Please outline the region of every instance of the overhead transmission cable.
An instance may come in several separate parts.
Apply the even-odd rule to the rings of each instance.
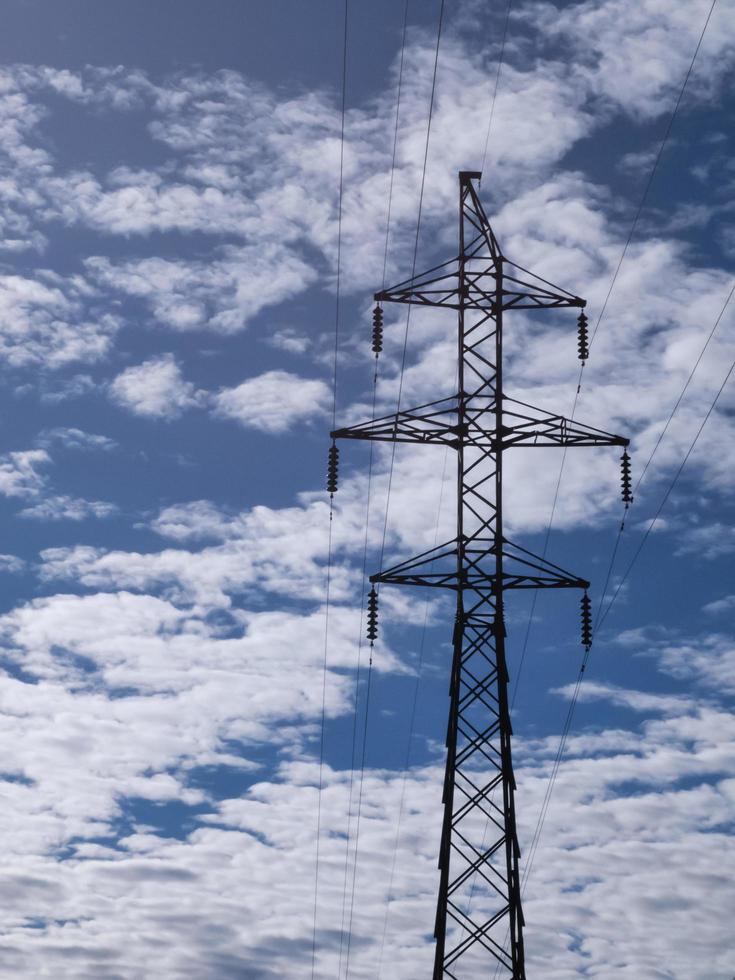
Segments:
[[[651,532],[682,473],[701,435],[735,369],[735,359],[731,364],[676,472],[668,486],[619,583],[604,612],[598,619],[596,629],[600,629],[639,557]],[[524,873],[524,887],[530,874],[564,752],[573,717],[589,658],[591,646],[584,655],[569,704],[563,729],[530,850]],[[733,286],[716,320],[715,327],[719,324],[729,304],[735,290]]]
[[[648,177],[623,249],[620,256],[604,301],[590,338],[590,348],[596,336],[605,313],[622,265],[631,243],[666,145],[672,130],[674,120],[677,114],[717,0],[713,0],[698,39],[696,47],[667,125],[653,165]],[[565,467],[567,452],[566,447],[563,452],[549,520],[545,534],[545,544],[541,555],[545,556],[558,502],[559,492]],[[534,594],[523,646],[519,669],[516,676],[514,699],[517,695],[521,671],[525,657],[536,601]],[[584,366],[583,361],[579,373],[578,381],[571,416],[574,420],[581,389]]]
[[[589,661],[592,644],[583,656],[568,707],[559,742],[529,850],[529,855],[524,868],[522,880],[522,893],[523,895],[533,866],[555,785],[563,758],[581,688]],[[706,424],[735,368],[735,360],[731,365],[671,483],[666,491],[652,520],[630,563],[616,592],[601,618],[599,613],[594,631],[599,629],[611,608],[641,551],[650,532],[673,489]],[[717,327],[725,312],[735,290],[733,285],[696,362],[698,365]],[[669,417],[670,422],[693,376],[695,365]],[[661,441],[660,437],[646,464],[647,469]],[[614,561],[617,544],[610,562]],[[637,481],[639,486],[643,476]]]
[[[425,182],[436,88],[438,64],[445,0],[440,0],[440,5],[429,108],[421,178],[417,219],[412,262],[412,279],[415,275],[424,198]],[[412,306],[409,304],[407,308],[406,322],[404,333],[400,366],[396,414],[400,413],[402,397]],[[387,532],[391,491],[396,449],[396,443],[393,441],[391,454],[383,530],[379,563],[382,568]]]
[[[327,676],[328,672],[329,621],[331,588],[333,521],[333,494],[330,495],[325,600],[325,616],[322,679],[318,787],[317,800],[317,819],[312,940],[311,977],[314,980],[316,965],[318,910],[318,891],[320,862],[321,828],[325,735]],[[344,167],[344,138],[345,134],[348,15],[349,0],[345,0],[344,11],[342,67],[342,86],[338,201],[335,320],[334,332],[332,423],[336,427],[338,381],[338,364],[341,304],[342,213],[343,209]]]
[[[630,245],[663,153],[666,144],[670,136],[675,119],[694,67],[702,42],[716,4],[718,0],[712,0],[694,52],[670,117],[662,140],[650,172],[627,239],[619,260],[601,310],[590,338],[590,349],[594,340],[601,321],[604,315],[624,259]]]
[[[377,974],[379,980],[387,932],[387,925],[390,907],[392,886],[395,872],[401,825],[405,799],[406,781],[410,758],[410,749],[414,726],[419,677],[416,682],[412,703],[407,750],[395,840],[391,864],[391,868]],[[508,0],[507,4],[500,50],[493,87],[493,91],[480,171],[484,170],[493,119],[509,26],[510,15],[513,0]],[[425,602],[425,614],[420,643],[419,666],[423,661],[424,644],[428,619],[429,601]],[[447,449],[442,474],[442,489],[440,495],[436,529],[438,531],[441,512],[444,478],[448,453]],[[408,331],[408,320],[410,316],[411,306],[408,310],[406,332]],[[416,256],[415,250],[413,263],[415,275]]]
[[[349,789],[347,811],[347,832],[346,836],[339,957],[337,978],[341,977],[346,918],[350,848],[352,824],[352,811],[354,787],[354,775],[357,757],[357,744],[359,691],[361,676],[365,609],[364,598],[367,575],[367,566],[374,453],[374,446],[371,441],[369,451],[368,475],[366,496],[367,496],[360,593],[361,599],[359,623],[358,648],[353,704],[353,719]],[[377,388],[377,358],[373,381],[372,408],[373,418],[375,414]],[[369,709],[371,676],[369,671],[368,675],[365,708],[365,718]],[[363,760],[364,754],[365,733],[363,730]],[[360,796],[362,791],[362,780],[360,786]],[[353,870],[353,891],[354,889],[354,868]],[[350,906],[350,922],[352,913]]]
[[[733,286],[705,341],[681,391],[677,398],[649,456],[633,489],[634,499],[661,444],[699,366],[717,330],[735,289]],[[615,563],[617,553],[624,528],[627,512],[626,508],[619,526],[600,599],[593,631],[597,629],[601,621],[603,607]]]
[[[419,201],[413,258],[412,275],[415,275],[424,196],[427,163],[435,98],[439,54],[442,31],[445,0],[440,0],[440,6],[437,31],[428,118],[420,187]],[[355,884],[357,875],[359,844],[359,829],[361,816],[362,785],[364,780],[365,746],[367,739],[369,716],[367,710],[365,715],[362,759],[360,777],[360,784],[354,857],[354,865],[351,906],[349,919],[347,952],[346,979],[349,975],[349,961],[352,933],[352,922],[354,907]],[[386,542],[390,500],[395,459],[395,443],[393,443],[390,461],[386,496],[385,515],[382,532],[379,567],[382,567]],[[406,359],[411,307],[408,307],[401,358],[396,412],[400,412],[401,401]],[[372,670],[372,655],[368,669],[368,691]]]
[[[503,31],[499,56],[495,76],[488,124],[485,139],[480,173],[484,171],[495,108],[501,72],[508,33],[510,16],[513,0],[508,0],[506,11]]]
[[[649,173],[629,231],[591,335],[589,343],[590,349],[605,314],[623,263],[629,249],[664,151],[672,130],[673,124],[689,81],[706,31],[716,4],[717,0],[712,0],[691,60],[661,141],[652,167]],[[560,488],[566,463],[567,451],[565,446],[562,454],[549,521],[546,530],[542,556],[545,557],[557,507]],[[531,627],[537,601],[537,593],[533,593],[531,607],[514,688],[513,703],[516,697],[527,650]],[[574,421],[581,391],[585,364],[584,360],[580,367],[570,419]]]
[[[382,963],[387,936],[387,930],[392,898],[392,892],[396,869],[402,823],[405,807],[405,802],[419,692],[423,669],[426,637],[431,599],[426,599],[424,605],[424,615],[419,644],[419,652],[409,714],[409,723],[405,757],[402,772],[402,782],[395,836],[392,852],[391,865],[386,896],[386,906],[376,976],[376,980],[381,980]],[[449,448],[445,448],[440,484],[440,489],[434,533],[433,546],[434,550],[438,543],[444,495]]]
[[[631,243],[671,131],[690,78],[717,0],[712,0],[686,73],[649,174],[630,229],[589,341],[590,348],[596,336],[605,313],[622,265]],[[538,841],[550,800],[551,793],[562,758],[567,735],[571,725],[574,709],[591,651],[586,649],[575,686],[575,692],[565,720],[549,784],[533,835],[529,859],[524,869],[523,884],[524,889],[537,847]],[[565,446],[562,456],[549,521],[547,526],[542,554],[545,558],[556,510],[562,478],[565,467],[567,451]],[[516,679],[512,704],[517,696],[521,674],[528,646],[530,632],[538,596],[534,592]],[[574,420],[581,390],[585,362],[581,363],[570,420]],[[624,518],[619,529],[611,560],[611,566],[615,559],[624,523]],[[697,362],[697,366],[710,340],[710,335]],[[601,620],[598,615],[598,626],[609,612],[609,606]],[[691,375],[685,386],[685,391],[691,379]],[[636,486],[642,481],[642,474]],[[608,580],[611,573],[609,569]]]
[[[735,359],[731,364],[694,437],[659,504],[655,513],[644,533],[616,589],[598,623],[598,628],[602,625],[610,611],[652,531],[664,507],[675,487],[687,462],[697,443],[705,426],[716,406],[735,369]],[[715,328],[723,317],[735,291],[735,285],[733,285],[715,323]]]
[[[342,974],[342,964],[346,919],[354,780],[357,757],[357,745],[359,690],[361,675],[361,658],[363,646],[364,606],[368,551],[371,495],[374,459],[374,445],[371,441],[369,451],[367,498],[360,595],[361,601],[358,642],[358,657],[355,681],[350,779],[349,785],[347,837],[346,841],[338,970],[338,979]],[[398,130],[401,100],[408,15],[408,0],[405,0],[398,77],[392,153],[386,222],[382,277],[382,283],[385,287],[391,222]],[[368,669],[362,738],[362,749],[359,799],[361,803],[371,684],[371,674],[372,662]],[[372,418],[376,415],[378,371],[378,357],[376,352],[372,397]],[[356,863],[353,868],[349,918],[349,928],[350,934],[353,914],[356,867]],[[355,846],[355,862],[359,838],[359,818]],[[347,957],[349,970],[349,938]]]

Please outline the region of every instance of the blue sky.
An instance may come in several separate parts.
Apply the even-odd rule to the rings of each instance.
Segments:
[[[323,489],[331,421],[341,117],[342,3],[287,0],[101,4],[10,0],[0,41],[0,500],[2,804],[3,856],[0,976],[92,978],[311,977],[322,690],[326,703],[314,977],[421,978],[430,970],[452,609],[448,599],[384,588],[366,726],[367,650],[361,638],[362,563],[376,570],[385,516],[391,452],[376,448],[368,502],[368,448],[345,443],[334,515],[326,684],[324,672],[328,500]],[[529,977],[733,979],[734,632],[733,382],[729,383],[597,637],[524,897]],[[514,2],[480,193],[506,255],[586,299],[592,324],[600,313],[709,8],[710,0],[590,0],[579,3]],[[631,437],[636,481],[733,286],[733,2],[718,0],[585,368],[578,419]],[[393,172],[387,279],[410,274],[440,4],[410,3],[395,168],[392,155],[403,3],[349,4],[337,413],[344,425],[371,415],[371,297],[382,281],[389,183]],[[419,269],[454,254],[457,170],[481,168],[506,4],[446,0],[418,252]],[[520,671],[531,597],[514,595],[507,608],[522,851],[528,853],[580,661],[577,595],[540,595]],[[549,541],[548,558],[590,580],[597,607],[622,513],[616,451],[569,451]],[[635,496],[610,582],[615,590],[735,356],[733,306],[728,307]],[[398,447],[388,508],[386,564],[452,536],[452,463],[441,449]],[[568,415],[579,374],[573,314],[508,317],[506,386],[518,398]],[[561,457],[535,449],[508,462],[506,495],[511,537],[533,550],[543,549]],[[416,404],[452,391],[452,316],[412,317],[401,404]],[[378,412],[395,409],[405,319],[388,310],[377,392]]]

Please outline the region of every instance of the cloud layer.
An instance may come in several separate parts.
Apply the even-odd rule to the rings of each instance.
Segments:
[[[420,978],[430,970],[446,700],[448,604],[386,589],[368,689],[363,614],[364,573],[452,535],[454,457],[438,448],[376,447],[370,461],[356,444],[346,448],[333,512],[321,488],[331,407],[338,250],[340,286],[338,416],[348,425],[372,412],[369,298],[382,281],[409,275],[422,173],[435,38],[411,26],[405,53],[394,171],[391,158],[398,61],[364,93],[355,77],[344,121],[344,194],[339,215],[340,98],[327,84],[293,94],[234,70],[156,75],[128,67],[68,69],[13,64],[0,71],[0,336],[9,420],[0,465],[0,494],[9,535],[0,564],[9,593],[1,617],[0,727],[7,750],[0,782],[5,853],[0,970],[10,976],[134,980],[151,972],[164,978],[297,977],[309,971],[316,886],[316,977]],[[735,666],[726,563],[732,552],[733,394],[728,388],[712,415],[656,539],[656,576],[670,603],[625,593],[627,625],[581,690],[579,712],[525,891],[529,974],[554,980],[578,976],[732,980],[730,896],[735,764],[731,703]],[[586,0],[569,6],[530,1],[513,9],[481,191],[506,255],[566,288],[584,292],[593,324],[606,301],[640,193],[709,9],[707,0]],[[730,0],[720,0],[686,91],[672,140],[667,150],[669,211],[644,210],[595,337],[577,405],[579,420],[633,437],[634,467],[649,457],[732,284],[720,216],[730,214],[726,118],[716,110],[735,62]],[[453,13],[442,41],[417,254],[420,269],[456,250],[456,170],[480,165],[499,43],[476,27],[485,7],[469,0]],[[515,749],[524,860],[553,765],[572,672],[567,628],[545,613],[529,692],[518,699]],[[452,391],[456,324],[440,315],[386,311],[385,345],[374,392],[378,414],[426,401]],[[600,532],[620,520],[615,454],[568,453],[551,543],[601,583],[611,544]],[[578,378],[573,318],[516,313],[507,322],[507,384],[513,394],[548,411],[569,412]],[[635,521],[644,526],[698,428],[735,353],[732,314],[725,315],[636,494]],[[508,458],[508,530],[515,537],[544,533],[558,481],[559,455],[533,449]],[[133,128],[114,155],[67,146],[62,134],[84,132],[91,146],[104,127],[106,141]],[[686,164],[686,136],[709,147],[697,169]],[[314,878],[317,810],[321,815],[319,879]],[[522,609],[514,608],[510,644],[522,635]],[[386,254],[386,202],[392,183],[391,223]],[[318,771],[324,705],[326,762]],[[684,566],[689,594],[675,609]],[[417,728],[407,730],[415,691]],[[363,768],[359,731],[368,732]]]

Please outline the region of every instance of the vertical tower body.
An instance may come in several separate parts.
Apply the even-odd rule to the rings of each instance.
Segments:
[[[454,259],[374,296],[379,303],[392,302],[453,309],[457,317],[457,391],[446,398],[333,432],[331,437],[450,446],[457,452],[457,536],[434,549],[370,577],[374,586],[388,583],[452,589],[456,594],[443,797],[444,810],[439,853],[439,889],[435,926],[436,944],[433,979],[474,980],[494,968],[501,979],[525,980],[525,970],[519,869],[520,851],[517,837],[505,643],[504,594],[508,589],[587,587],[587,582],[513,544],[503,535],[503,452],[517,446],[557,446],[628,445],[628,440],[517,402],[503,392],[503,317],[507,311],[585,306],[584,301],[509,261],[503,256],[473,185],[480,173],[459,173],[459,253]]]

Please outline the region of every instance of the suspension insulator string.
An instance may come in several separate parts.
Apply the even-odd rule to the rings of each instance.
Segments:
[[[382,351],[383,347],[383,312],[382,308],[379,304],[374,307],[373,314],[372,341],[372,350],[377,358]]]
[[[371,648],[378,635],[378,594],[373,586],[368,596],[367,613],[367,638],[370,642]]]
[[[331,497],[338,491],[338,476],[339,450],[334,440],[329,450],[328,459],[327,490]]]
[[[578,359],[583,362],[587,360],[589,356],[588,320],[583,310],[578,317]]]
[[[591,603],[586,589],[581,600],[581,641],[585,651],[589,651],[592,644],[592,628]]]
[[[633,501],[630,457],[626,449],[621,457],[621,477],[622,499],[625,504],[626,510]]]

